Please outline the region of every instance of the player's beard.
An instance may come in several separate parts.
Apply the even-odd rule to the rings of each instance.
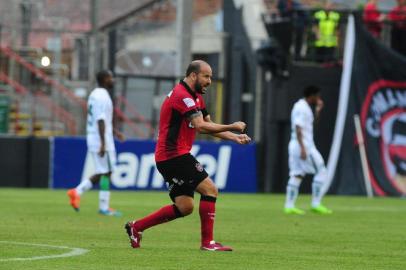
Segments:
[[[311,107],[315,107],[317,104],[317,98],[311,98],[309,103]]]
[[[205,94],[206,92],[206,88],[202,86],[202,84],[197,80],[194,87],[196,92],[201,94]]]
[[[105,86],[105,88],[109,94],[111,99],[115,98],[114,97],[114,83],[110,84],[109,84]]]
[[[106,89],[110,90],[111,91],[112,91],[114,87],[114,83],[113,82],[109,82],[107,83],[106,84]]]

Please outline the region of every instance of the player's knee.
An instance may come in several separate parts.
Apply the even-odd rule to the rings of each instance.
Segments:
[[[203,194],[201,195],[213,197],[217,197],[218,195],[218,191],[217,187],[213,186],[214,187],[207,188]]]
[[[179,210],[183,216],[185,216],[189,215],[193,212],[194,206],[193,202],[190,202],[186,203],[178,204],[176,205]]]
[[[323,166],[319,171],[317,174],[322,175],[320,176],[326,177],[327,175],[327,170],[325,166]]]
[[[180,207],[178,206],[179,211],[181,212],[183,216],[186,216],[192,214],[193,212],[194,205],[192,204],[185,204],[187,205],[183,205]]]
[[[205,188],[204,192],[201,194],[205,196],[217,197],[218,195],[218,190],[216,186],[212,183],[211,185],[207,185]]]
[[[319,182],[320,182],[324,181],[327,177],[327,170],[323,165],[323,167],[319,169],[319,170],[315,176],[315,180]]]
[[[213,195],[211,196],[216,197],[218,196],[218,188],[217,187],[213,185],[213,187],[212,191]]]
[[[90,181],[94,184],[99,183],[99,182],[101,178],[102,174],[96,174],[90,177]]]

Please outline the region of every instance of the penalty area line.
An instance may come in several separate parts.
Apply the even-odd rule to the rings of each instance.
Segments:
[[[43,247],[53,249],[71,250],[69,251],[61,254],[51,255],[39,256],[20,258],[9,258],[1,259],[0,257],[0,262],[13,261],[25,261],[42,260],[58,258],[64,258],[68,257],[79,256],[89,252],[89,250],[80,248],[69,247],[65,246],[58,246],[43,244],[38,244],[28,243],[9,241],[0,241],[0,245],[1,244],[20,245],[38,247]]]

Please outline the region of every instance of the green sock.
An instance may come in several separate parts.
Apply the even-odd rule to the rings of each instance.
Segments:
[[[109,176],[103,175],[102,177],[101,175],[100,184],[100,190],[105,191],[109,191],[110,187],[110,181]]]

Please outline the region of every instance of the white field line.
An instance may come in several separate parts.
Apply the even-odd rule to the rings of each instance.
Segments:
[[[79,256],[89,252],[89,250],[80,248],[75,248],[63,246],[58,246],[42,244],[36,244],[19,242],[7,241],[0,241],[0,244],[22,245],[29,246],[40,247],[44,247],[54,249],[60,249],[69,250],[71,251],[61,254],[42,256],[38,256],[22,258],[12,258],[0,259],[0,262],[11,261],[24,261],[41,260],[59,258],[71,257],[75,256]]]

